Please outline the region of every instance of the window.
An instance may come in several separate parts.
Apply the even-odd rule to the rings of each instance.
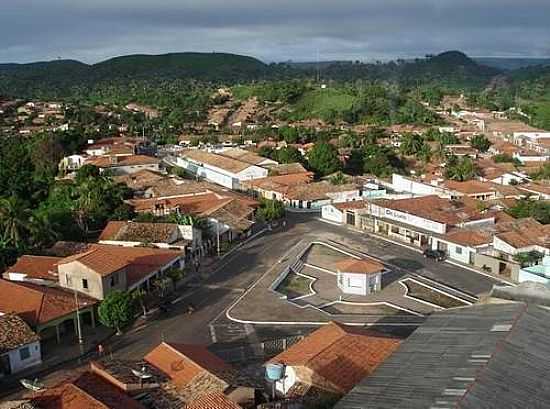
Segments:
[[[20,358],[22,361],[30,358],[30,350],[28,346],[22,348],[20,348],[19,351]]]
[[[89,288],[88,285],[88,280],[86,279],[82,279],[82,288],[87,290]]]
[[[66,284],[68,287],[72,286],[72,280],[70,276],[68,275],[64,276],[66,277]]]
[[[455,252],[460,255],[461,253],[462,255],[462,247],[456,246]]]
[[[117,274],[113,274],[110,278],[110,285],[111,287],[115,287],[118,283],[118,276]]]

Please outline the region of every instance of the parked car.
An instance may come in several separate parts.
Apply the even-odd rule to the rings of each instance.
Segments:
[[[445,260],[446,256],[446,254],[444,251],[440,250],[426,249],[423,253],[424,257],[433,259],[437,261],[441,261]]]

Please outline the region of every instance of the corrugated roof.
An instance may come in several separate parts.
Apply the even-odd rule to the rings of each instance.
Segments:
[[[448,408],[479,409],[514,409],[550,407],[550,380],[547,376],[550,370],[550,344],[547,339],[550,328],[550,312],[538,306],[519,303],[476,305],[433,313],[407,340],[402,343],[401,347],[370,376],[366,378],[336,405],[335,409],[389,409],[402,408],[413,409]]]

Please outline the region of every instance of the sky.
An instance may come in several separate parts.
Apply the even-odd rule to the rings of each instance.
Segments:
[[[356,60],[367,61],[417,57],[449,50],[460,50],[472,56],[550,57],[550,0],[274,0],[2,0],[0,8],[0,62],[27,62],[58,59],[75,59],[88,63],[95,63],[115,56],[140,53],[153,54],[188,51],[229,52],[253,56],[267,62],[292,60],[301,61],[330,60]]]

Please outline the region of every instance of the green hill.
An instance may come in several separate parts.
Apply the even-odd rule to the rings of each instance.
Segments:
[[[132,55],[113,58],[93,65],[89,65],[73,60],[60,60],[23,64],[0,64],[0,94],[18,96],[28,96],[48,94],[61,96],[69,92],[71,87],[93,86],[103,82],[127,81],[131,79],[154,80],[166,80],[194,78],[209,81],[227,81],[246,80],[259,78],[265,74],[268,66],[253,57],[221,53],[173,53],[161,55]]]

